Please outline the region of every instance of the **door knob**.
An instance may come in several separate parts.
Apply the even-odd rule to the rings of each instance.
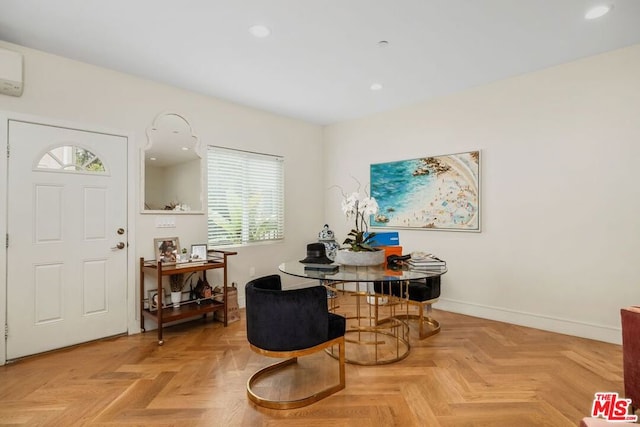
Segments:
[[[120,249],[120,250],[125,248],[125,243],[123,242],[119,242],[116,246],[111,248],[113,250]]]

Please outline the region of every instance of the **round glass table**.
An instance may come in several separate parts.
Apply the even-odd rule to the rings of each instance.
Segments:
[[[426,279],[444,274],[447,269],[422,271],[410,270],[405,268],[396,270],[388,269],[384,265],[364,267],[339,265],[336,270],[322,270],[317,268],[331,268],[326,266],[310,268],[298,261],[291,261],[280,264],[279,269],[282,273],[307,279],[317,279],[328,288],[329,310],[345,316],[347,320],[346,343],[355,345],[346,345],[346,362],[361,365],[376,365],[392,363],[404,359],[409,353],[410,348],[409,337],[409,326],[406,319],[410,318],[409,314],[408,293],[406,289],[411,281]],[[387,283],[396,285],[396,291],[392,293],[391,286],[387,286],[388,293],[373,291],[375,282]],[[342,309],[337,301],[339,295],[346,295],[354,298],[355,302]],[[331,350],[327,352],[335,357]]]
[[[447,270],[429,270],[423,271],[403,269],[395,270],[386,268],[382,265],[365,267],[359,266],[355,266],[335,265],[339,268],[336,272],[318,270],[315,268],[309,268],[299,261],[291,261],[280,264],[279,269],[283,273],[299,277],[324,280],[334,282],[338,281],[347,282],[399,281],[423,279],[443,275]]]

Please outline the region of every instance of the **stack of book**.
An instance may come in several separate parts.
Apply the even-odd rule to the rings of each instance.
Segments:
[[[413,255],[412,253],[412,257],[406,262],[411,270],[418,270],[422,271],[429,270],[442,270],[446,268],[446,262],[442,260],[431,254],[419,255]]]

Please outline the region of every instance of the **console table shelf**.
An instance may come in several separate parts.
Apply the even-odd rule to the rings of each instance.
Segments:
[[[167,265],[155,260],[146,261],[140,257],[140,321],[141,331],[145,331],[144,321],[146,317],[153,320],[158,324],[158,344],[163,345],[163,324],[170,322],[180,320],[201,315],[206,318],[207,313],[212,313],[219,310],[224,310],[224,326],[227,326],[228,311],[227,302],[227,257],[238,253],[237,252],[214,250],[208,250],[208,260],[204,263],[196,263],[186,266]],[[163,301],[159,302],[160,307],[156,309],[151,309],[151,300],[148,308],[144,308],[145,292],[144,279],[146,274],[152,274],[156,275],[157,294],[162,300],[164,295],[162,283],[162,277],[195,272],[201,272],[203,280],[206,280],[206,271],[215,269],[223,269],[223,280],[222,301],[213,300],[214,295],[210,298],[182,302],[179,307],[163,306]]]

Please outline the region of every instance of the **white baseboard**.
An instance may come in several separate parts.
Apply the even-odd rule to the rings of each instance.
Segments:
[[[574,336],[616,344],[621,344],[621,329],[609,326],[600,325],[543,315],[478,304],[444,298],[440,298],[438,302],[432,306],[436,309],[487,319],[529,327]]]
[[[457,300],[447,299],[441,297],[433,307],[440,310],[509,323],[543,330],[621,345],[622,341],[620,328],[583,322],[538,314],[519,311],[498,307],[476,304]],[[245,303],[243,298],[239,298],[239,307],[245,308]]]

